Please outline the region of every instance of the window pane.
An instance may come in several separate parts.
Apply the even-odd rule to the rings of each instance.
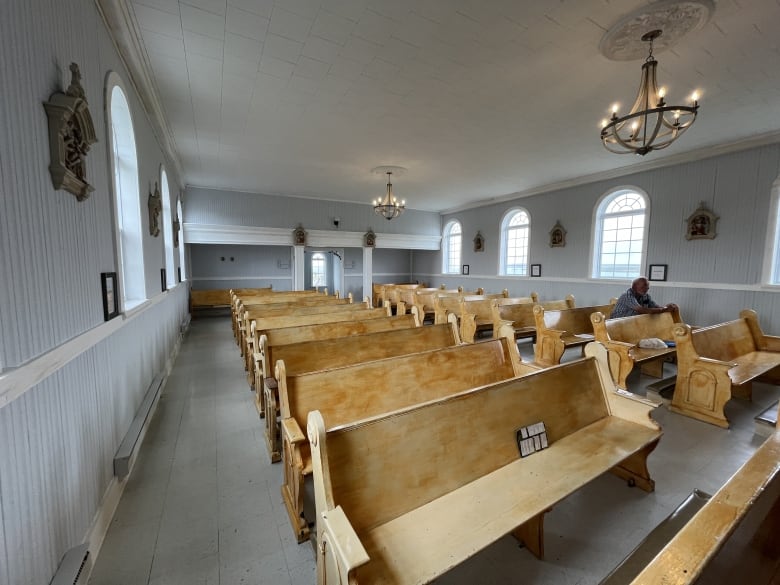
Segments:
[[[601,228],[597,230],[594,251],[594,276],[604,278],[628,278],[640,275],[643,251],[646,202],[640,194],[632,192],[621,192],[600,205],[600,211],[596,221]]]

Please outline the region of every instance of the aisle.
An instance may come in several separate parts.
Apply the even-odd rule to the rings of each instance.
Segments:
[[[299,546],[292,534],[280,496],[281,465],[271,465],[264,447],[262,428],[247,385],[239,353],[231,333],[230,319],[226,317],[193,319],[168,380],[135,467],[127,485],[90,580],[90,585],[199,585],[236,584],[311,585],[316,581],[313,551],[311,546]]]

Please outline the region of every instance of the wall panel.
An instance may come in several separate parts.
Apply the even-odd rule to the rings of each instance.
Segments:
[[[0,515],[5,520],[0,527],[0,543],[5,543],[1,558],[6,558],[7,583],[48,583],[64,553],[85,539],[113,475],[113,457],[131,422],[152,379],[166,368],[166,361],[174,352],[179,336],[179,327],[187,309],[187,289],[181,285],[167,293],[166,298],[130,319],[115,333],[75,358],[62,368],[0,410],[0,476],[3,485],[0,494]]]

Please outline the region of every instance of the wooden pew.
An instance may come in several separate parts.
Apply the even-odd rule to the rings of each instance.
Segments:
[[[273,370],[269,365],[283,359],[285,366],[285,373],[288,377],[316,371],[335,368],[369,361],[459,345],[460,341],[454,316],[450,323],[428,327],[413,326],[384,331],[378,331],[346,337],[337,337],[275,346],[268,344],[268,336],[261,336],[262,366],[266,372],[262,387],[264,395],[262,406],[264,410],[266,444],[272,463],[281,460],[281,429],[277,422],[277,416],[280,412],[277,379],[272,376]],[[398,315],[388,319],[396,319],[405,315]],[[385,322],[374,318],[374,322]]]
[[[404,283],[402,284],[391,284],[385,285],[382,294],[383,301],[389,301],[394,315],[397,313],[399,301],[400,301],[400,291],[404,289],[408,290],[412,290],[426,287],[422,284],[418,283]]]
[[[330,322],[269,329],[258,335],[253,329],[252,333],[258,340],[257,344],[258,348],[254,355],[255,389],[255,399],[256,407],[261,418],[266,417],[265,394],[267,386],[278,397],[276,381],[273,375],[273,360],[265,358],[264,345],[276,346],[371,333],[421,326],[415,310],[409,314],[401,316],[388,316],[384,318],[370,318],[365,320]]]
[[[303,431],[309,411],[317,409],[326,414],[329,427],[451,394],[458,391],[513,377],[536,368],[521,363],[519,353],[513,343],[503,338],[476,343],[365,362],[344,367],[287,376],[285,361],[276,361],[276,377],[278,381],[283,451],[284,482],[282,493],[293,529],[300,543],[309,537],[308,521],[303,517],[303,494],[304,476],[311,474],[311,461],[308,442]],[[456,425],[462,421],[452,421]]]
[[[337,306],[342,307],[352,304],[352,299],[351,295],[345,299],[335,296],[317,295],[315,296],[291,297],[285,299],[269,298],[261,302],[254,298],[252,303],[239,302],[236,311],[237,328],[239,333],[243,333],[245,342],[251,320],[267,311],[269,316],[273,316],[275,310],[279,315],[294,308],[311,307],[320,307],[324,306],[333,307]],[[243,342],[241,349],[243,356],[247,345]]]
[[[259,313],[247,312],[246,319],[249,324],[249,333],[246,337],[244,359],[244,366],[247,371],[250,386],[254,389],[260,388],[261,380],[255,380],[255,350],[260,347],[260,336],[268,329],[275,329],[281,327],[293,327],[297,325],[313,325],[317,323],[335,323],[341,321],[361,321],[365,319],[377,319],[383,317],[389,317],[389,306],[382,309],[368,309],[360,305],[358,309],[350,305],[329,305],[324,308],[300,307],[292,305],[289,311],[281,314],[277,313],[266,317]]]
[[[583,347],[588,343],[594,340],[593,327],[590,317],[593,312],[600,312],[608,319],[617,300],[614,297],[608,305],[604,305],[554,310],[541,305],[534,306],[533,311],[536,329],[535,362],[544,366],[558,365],[566,349],[573,347]]]
[[[463,292],[462,286],[455,289],[415,289],[413,302],[410,305],[416,306],[421,319],[424,324],[427,320],[434,321],[435,307],[435,303],[434,299],[436,294],[449,294],[456,295]]]
[[[265,421],[267,436],[276,436],[271,434],[278,412],[278,389],[273,369],[274,359],[272,352],[273,348],[283,346],[302,343],[404,329],[422,326],[415,310],[410,314],[399,316],[387,316],[389,309],[385,306],[385,318],[375,318],[373,313],[366,320],[336,321],[271,328],[260,332],[256,332],[256,325],[251,334],[257,339],[257,350],[254,355],[255,397],[255,405],[260,417],[264,419],[269,411],[266,397],[270,391],[274,397],[274,414],[271,419]],[[274,446],[270,452],[272,462],[278,461],[279,443],[278,439],[272,442]]]
[[[405,585],[428,583],[510,532],[534,554],[543,557],[543,517],[553,506],[608,470],[650,492],[655,488],[645,461],[660,440],[661,430],[648,414],[657,405],[627,392],[616,392],[607,369],[605,348],[593,343],[587,351],[593,356],[390,413],[339,426],[332,424],[330,413],[311,412],[307,429],[311,444],[317,516],[318,583],[359,585],[363,583]],[[548,447],[520,458],[516,436],[519,429],[544,422]],[[580,536],[587,527],[571,527]]]
[[[683,323],[673,329],[674,339],[677,345],[677,377],[671,410],[725,428],[729,426],[724,410],[724,405],[733,395],[750,400],[752,396],[752,380],[758,380],[780,385],[780,337],[765,335],[761,328],[755,311],[747,309],[740,312],[739,319],[693,330]]]
[[[202,290],[190,289],[190,312],[194,317],[197,312],[213,309],[218,309],[229,308],[231,302],[229,290],[216,289]]]
[[[413,288],[400,288],[396,290],[398,302],[396,314],[403,314],[413,306],[417,305],[417,296],[420,292],[429,293],[442,292],[446,290],[443,284],[438,288],[423,287]],[[425,316],[421,313],[420,313],[423,317]]]
[[[517,339],[530,337],[534,342],[536,337],[536,329],[533,311],[534,304],[538,304],[538,293],[532,292],[530,297],[511,298],[499,301],[492,309],[493,329],[505,322],[511,323]],[[541,303],[545,308],[556,309],[575,307],[575,301],[573,295],[568,295],[564,299],[550,300]]]
[[[453,313],[460,316],[460,301],[463,296],[475,296],[484,294],[483,288],[479,288],[474,291],[461,291],[456,294],[449,292],[438,293],[433,297],[434,307],[434,323],[438,324],[446,322],[448,313]]]
[[[457,315],[458,314],[462,337],[464,342],[473,343],[477,334],[487,330],[493,330],[493,324],[492,307],[495,301],[500,300],[504,300],[508,298],[508,289],[504,289],[501,293],[497,293],[478,295],[465,295],[461,296]]]
[[[288,302],[296,302],[301,298],[303,303],[320,301],[324,299],[339,300],[339,296],[330,297],[326,294],[320,294],[313,291],[292,291],[274,292],[269,291],[259,294],[255,294],[241,295],[233,293],[231,307],[234,333],[237,342],[240,346],[243,338],[247,332],[243,328],[245,324],[240,320],[240,315],[246,305],[256,305],[269,303]]]
[[[663,377],[663,363],[668,356],[675,354],[675,348],[651,349],[638,347],[639,340],[653,338],[669,341],[673,339],[673,329],[676,323],[681,323],[679,309],[670,312],[638,315],[613,319],[607,319],[603,313],[595,312],[590,315],[595,340],[605,345],[609,353],[609,364],[617,385],[621,388],[626,389],[626,379],[636,364],[640,365],[642,373],[659,378]]]
[[[662,584],[685,585],[719,583],[744,583],[752,585],[771,585],[777,583],[779,548],[777,527],[780,521],[780,430],[776,429],[744,464],[677,533],[632,581],[632,585]]]

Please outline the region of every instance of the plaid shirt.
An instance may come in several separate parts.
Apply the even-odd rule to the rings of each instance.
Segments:
[[[616,318],[637,315],[636,307],[655,308],[659,306],[651,299],[649,294],[640,295],[638,298],[630,287],[628,290],[619,297],[611,314],[611,318]]]

